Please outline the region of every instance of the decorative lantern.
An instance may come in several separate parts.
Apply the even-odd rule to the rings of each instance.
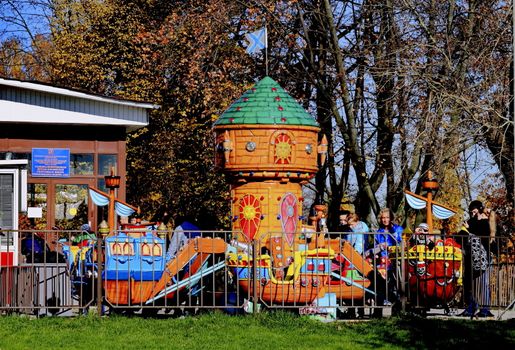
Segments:
[[[115,176],[114,173],[114,169],[111,169],[111,174],[105,176],[105,185],[108,189],[112,190],[116,189],[120,187],[120,181],[121,177],[119,176]]]

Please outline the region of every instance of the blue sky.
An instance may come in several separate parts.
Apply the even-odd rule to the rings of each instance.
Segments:
[[[49,33],[48,26],[47,14],[50,13],[49,0],[0,0],[0,40],[3,41],[11,37],[19,38],[23,42],[25,47],[30,47],[30,35],[41,34],[45,34]]]

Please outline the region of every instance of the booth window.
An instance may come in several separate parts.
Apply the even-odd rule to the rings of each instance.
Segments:
[[[84,184],[56,184],[55,205],[55,222],[62,230],[75,230],[83,224],[88,222],[88,186]]]
[[[98,157],[98,175],[110,175],[111,171],[111,169],[115,169],[115,173],[117,170],[117,155],[115,154],[99,154]]]
[[[94,158],[93,154],[74,153],[70,155],[70,175],[94,175]]]
[[[13,229],[13,221],[14,185],[13,174],[0,174],[0,211],[3,215],[0,215],[0,227],[6,229]]]
[[[42,208],[42,213],[41,217],[30,218],[32,229],[46,229],[47,223],[47,217],[46,219],[47,211],[47,184],[42,184],[30,183],[29,185],[28,183],[27,200],[28,206],[31,207]]]

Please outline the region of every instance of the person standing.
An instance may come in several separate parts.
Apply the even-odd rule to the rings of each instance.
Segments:
[[[365,248],[365,240],[369,231],[367,224],[361,221],[359,217],[356,213],[348,213],[342,212],[340,216],[340,224],[341,232],[350,232],[344,237],[355,250],[358,253],[363,256]],[[346,312],[341,317],[345,319],[354,319],[356,316],[356,308],[352,306],[360,306],[358,309],[358,317],[363,319],[364,315],[363,300],[353,300],[351,307],[348,307]],[[359,262],[351,261],[351,264],[356,264]]]
[[[402,240],[403,227],[394,223],[394,214],[392,210],[388,208],[382,208],[379,213],[379,228],[375,237],[375,246],[381,250],[380,256],[384,257],[388,255],[388,247],[393,246],[399,245]]]
[[[364,222],[360,220],[359,216],[355,213],[352,213],[347,216],[347,223],[352,231],[352,233],[349,233],[346,238],[353,247],[358,253],[363,254],[365,249],[365,243],[367,239],[367,236],[370,231],[368,225]]]
[[[482,202],[478,200],[473,200],[469,205],[469,211],[470,219],[466,221],[461,229],[460,234],[468,234],[468,244],[466,245],[465,258],[464,295],[465,300],[469,304],[461,316],[470,317],[476,316],[481,317],[494,317],[488,307],[490,303],[490,287],[489,283],[490,269],[490,245],[495,242],[495,213],[489,210],[484,208]],[[481,291],[481,300],[479,300],[481,307],[479,313],[475,314],[478,305],[473,293],[474,286],[479,284]]]
[[[374,238],[374,252],[378,252],[373,257],[377,269],[383,268],[386,280],[386,283],[382,283],[378,284],[380,296],[377,303],[380,306],[384,305],[384,300],[387,300],[393,303],[399,299],[396,283],[395,266],[393,266],[389,263],[388,254],[388,247],[396,246],[400,247],[402,240],[403,227],[394,223],[395,218],[393,211],[389,208],[382,208],[379,213],[379,228]]]

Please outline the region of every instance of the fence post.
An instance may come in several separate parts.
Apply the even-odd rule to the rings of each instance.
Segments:
[[[102,235],[99,235],[97,242],[98,242],[97,253],[97,266],[98,264],[97,270],[98,274],[97,275],[97,292],[96,290],[97,298],[97,313],[98,315],[102,315],[102,281],[103,259],[103,253],[102,249],[103,239]]]
[[[256,284],[261,282],[257,280],[257,265],[256,267],[257,261],[256,262],[257,257],[258,247],[258,241],[253,239],[252,244],[253,242],[252,253],[252,271],[253,279],[252,277],[253,291],[253,314],[257,314],[257,309],[258,301],[257,292],[258,284]]]
[[[406,302],[407,298],[406,293],[406,288],[405,273],[406,263],[405,248],[406,248],[404,239],[401,239],[401,268],[399,275],[401,281],[400,285],[401,305],[402,314],[406,312]]]

